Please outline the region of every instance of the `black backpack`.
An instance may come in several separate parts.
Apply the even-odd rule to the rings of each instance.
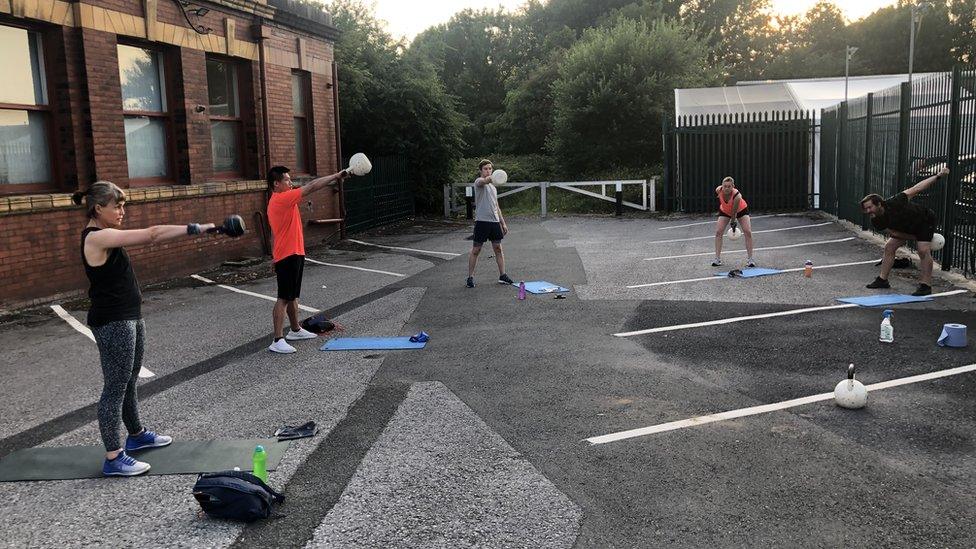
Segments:
[[[285,497],[268,486],[258,477],[250,473],[239,471],[225,471],[200,474],[193,488],[193,495],[209,517],[250,522],[270,516],[272,504],[284,501]]]

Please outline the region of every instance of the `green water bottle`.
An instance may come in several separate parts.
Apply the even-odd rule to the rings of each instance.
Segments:
[[[253,474],[267,484],[268,478],[266,467],[267,459],[267,454],[263,446],[257,445],[253,454]]]

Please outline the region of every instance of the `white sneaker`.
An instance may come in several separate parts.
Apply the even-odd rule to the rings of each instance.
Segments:
[[[315,339],[317,335],[304,329],[305,328],[301,328],[297,331],[291,330],[284,338],[290,341],[297,340]]]
[[[284,354],[295,353],[296,349],[286,342],[285,339],[280,339],[272,344],[268,348],[268,350],[274,352]]]

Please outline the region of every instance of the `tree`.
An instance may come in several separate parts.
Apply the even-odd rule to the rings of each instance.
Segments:
[[[459,110],[470,122],[464,133],[467,153],[473,154],[497,148],[497,143],[487,128],[504,111],[505,81],[511,69],[508,53],[510,30],[510,17],[501,11],[481,10],[464,10],[454,15],[449,22],[426,30],[415,38],[406,55],[408,62],[431,63],[449,95],[457,98]]]
[[[335,55],[338,63],[342,147],[344,151],[364,151],[374,155],[402,155],[407,156],[419,206],[423,209],[434,209],[439,204],[441,186],[449,181],[449,173],[445,166],[450,166],[460,158],[463,143],[461,134],[467,123],[458,112],[453,99],[447,95],[433,67],[429,64],[417,61],[407,63],[398,53],[400,45],[385,32],[368,7],[361,0],[336,0],[329,6],[334,23],[343,32],[336,45]]]
[[[660,159],[661,116],[672,109],[674,88],[710,85],[717,80],[716,72],[707,65],[705,48],[688,27],[676,22],[660,21],[649,25],[639,21],[622,20],[613,27],[588,31],[568,52],[559,69],[559,76],[554,85],[554,108],[553,131],[547,145],[566,174],[602,171],[612,168],[644,169]]]
[[[952,22],[952,52],[955,59],[963,63],[976,63],[976,0],[953,0],[950,4],[950,11]]]
[[[851,24],[849,28],[851,40],[860,48],[856,57],[859,74],[899,74],[907,72],[910,36],[911,5],[904,0],[900,0],[898,5],[881,8],[868,16]],[[933,2],[934,8],[925,14],[916,37],[914,67],[914,72],[942,71],[951,69],[954,61],[951,54],[953,43],[948,8],[945,3]]]

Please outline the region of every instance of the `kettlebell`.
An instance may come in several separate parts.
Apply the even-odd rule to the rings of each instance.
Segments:
[[[843,380],[836,385],[834,392],[835,403],[839,406],[850,409],[858,409],[863,408],[866,404],[868,391],[865,386],[859,381],[855,380],[855,368],[853,364],[849,364],[847,379]]]

